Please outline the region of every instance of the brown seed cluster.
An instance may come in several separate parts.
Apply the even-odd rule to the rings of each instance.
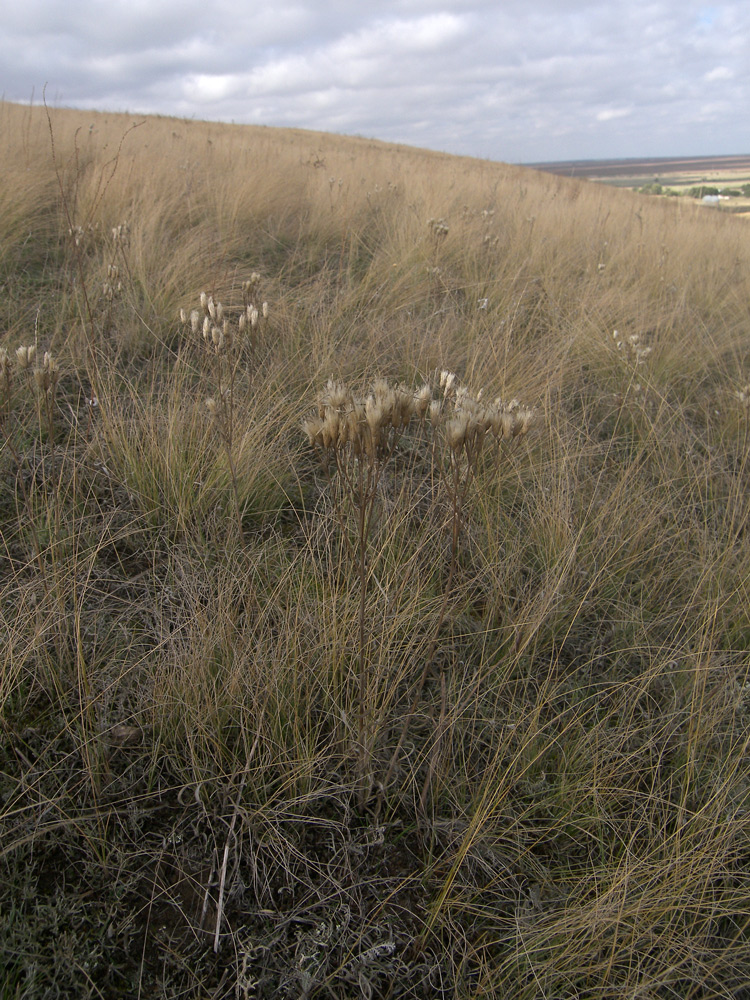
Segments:
[[[442,371],[436,388],[427,382],[415,390],[401,384],[391,384],[384,378],[376,379],[366,397],[358,396],[344,383],[329,380],[318,401],[317,412],[303,421],[303,428],[311,445],[326,452],[335,452],[348,447],[355,456],[366,455],[370,460],[392,451],[395,436],[400,435],[413,420],[439,434],[454,455],[465,453],[469,461],[477,459],[488,436],[498,442],[510,442],[525,435],[533,423],[534,411],[521,406],[516,399],[507,405],[499,398],[488,404],[482,401],[482,393],[472,394],[465,386],[460,386],[454,372]]]

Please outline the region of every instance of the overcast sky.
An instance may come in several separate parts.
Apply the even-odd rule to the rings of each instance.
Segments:
[[[7,101],[39,100],[46,82],[49,104],[295,127],[359,135],[514,163],[589,158],[750,153],[750,0],[596,0],[328,0],[107,0],[22,0],[5,6],[0,27],[0,90]]]

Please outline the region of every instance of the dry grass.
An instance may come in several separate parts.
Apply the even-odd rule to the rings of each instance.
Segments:
[[[0,724],[1,997],[303,997],[746,998],[750,964],[749,903],[750,550],[747,538],[750,254],[744,222],[694,207],[479,161],[312,133],[57,111],[0,105],[0,273],[3,331],[0,476]],[[436,438],[417,414],[365,461],[306,438],[301,426],[331,375],[366,395],[377,377],[416,391],[446,368],[473,392],[534,407],[535,425],[497,457],[491,433],[479,458]],[[224,306],[233,343],[191,327],[202,291]],[[269,318],[252,326],[247,309],[247,280]],[[22,371],[15,350],[31,344],[37,354]]]

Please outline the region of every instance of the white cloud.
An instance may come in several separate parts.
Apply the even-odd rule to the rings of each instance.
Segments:
[[[725,66],[718,66],[704,74],[703,78],[707,83],[733,79],[735,75],[731,69]]]
[[[633,108],[610,108],[599,111],[596,115],[596,121],[605,122],[630,116],[633,112]]]

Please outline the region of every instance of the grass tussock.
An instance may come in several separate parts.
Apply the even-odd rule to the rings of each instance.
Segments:
[[[0,228],[0,627],[0,976],[6,997],[519,997],[735,1000],[746,996],[750,958],[750,658],[750,549],[747,533],[750,348],[750,251],[746,221],[506,166],[313,133],[0,105]]]

